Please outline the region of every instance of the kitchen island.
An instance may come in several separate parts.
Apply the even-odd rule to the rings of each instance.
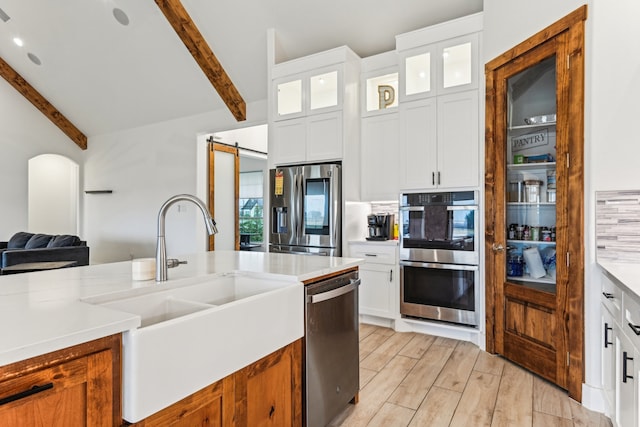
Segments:
[[[138,331],[142,323],[141,316],[96,302],[112,298],[144,295],[165,288],[178,287],[218,278],[226,274],[241,272],[257,278],[264,274],[271,280],[281,280],[288,283],[287,288],[297,288],[302,296],[302,282],[357,267],[361,260],[344,258],[316,257],[250,252],[219,251],[191,255],[183,258],[188,264],[169,270],[169,280],[161,284],[151,281],[132,281],[131,276],[131,261],[0,277],[0,318],[3,322],[3,331],[0,337],[0,366],[15,365],[28,366],[28,360],[47,354],[113,336],[128,331]],[[304,302],[301,296],[299,305],[290,308],[298,324],[288,328],[287,336],[278,336],[291,344],[301,338],[304,330],[303,307]],[[267,351],[262,339],[263,348],[251,355],[253,362],[283,347],[278,341]],[[244,322],[219,324],[219,328],[231,333]],[[192,354],[185,354],[185,366],[189,365]],[[215,312],[215,305],[214,308],[201,311],[196,314]],[[126,369],[122,380],[127,389]],[[229,344],[222,342],[215,342],[220,348]],[[268,338],[271,331],[259,331]],[[250,319],[254,313],[246,313],[246,319]],[[166,342],[167,350],[171,349],[171,342]],[[250,349],[253,343],[249,341],[245,345]],[[152,330],[159,325],[151,325],[147,329]],[[201,387],[195,384],[194,392]],[[284,316],[288,310],[280,310]]]

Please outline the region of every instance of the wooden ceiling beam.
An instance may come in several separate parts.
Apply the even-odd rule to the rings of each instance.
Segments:
[[[0,75],[15,89],[20,93],[51,121],[79,147],[84,150],[87,148],[87,137],[48,101],[18,73],[0,57]]]
[[[154,0],[166,18],[223,100],[230,111],[237,121],[246,121],[246,104],[231,80],[182,4],[180,0]]]

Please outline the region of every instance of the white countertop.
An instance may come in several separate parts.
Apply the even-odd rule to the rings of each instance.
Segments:
[[[29,273],[0,276],[0,366],[136,328],[140,325],[140,318],[136,315],[82,302],[81,299],[111,293],[159,285],[154,280],[144,281],[133,281],[131,276],[131,261]],[[190,278],[237,271],[277,274],[303,281],[358,266],[363,260],[351,258],[309,256],[243,251],[215,251],[179,257],[189,263],[169,270],[167,286]]]
[[[606,261],[598,261],[598,264],[621,283],[630,291],[640,298],[640,265],[633,263],[629,263]]]

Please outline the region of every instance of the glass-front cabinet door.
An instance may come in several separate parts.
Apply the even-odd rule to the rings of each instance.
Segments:
[[[432,51],[427,51],[413,55],[407,56],[404,61],[404,96],[409,97],[415,95],[432,93]]]
[[[275,99],[275,115],[274,120],[281,120],[305,116],[311,114],[332,111],[340,108],[342,104],[342,71],[334,67],[326,69],[303,73],[294,76],[281,78],[274,81]]]
[[[276,83],[275,87],[276,93],[276,112],[277,118],[288,118],[302,115],[303,111],[303,80],[299,78],[297,79],[289,80]]]
[[[400,102],[473,89],[478,88],[478,37],[478,33],[404,51],[400,54],[401,73],[400,96]]]
[[[339,74],[337,70],[332,70],[330,71],[312,75],[309,79],[309,111],[312,112],[319,110],[335,107],[339,104],[339,93],[338,89],[339,85]]]
[[[440,94],[478,88],[478,35],[474,34],[467,36],[454,39],[438,44],[438,58],[440,61],[438,71],[438,89]]]

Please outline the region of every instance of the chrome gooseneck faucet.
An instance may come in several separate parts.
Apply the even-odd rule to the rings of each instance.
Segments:
[[[212,235],[218,232],[215,222],[211,216],[205,204],[198,198],[194,196],[186,194],[179,194],[168,199],[161,207],[158,214],[157,233],[156,262],[156,282],[166,281],[168,277],[168,262],[166,252],[165,229],[165,218],[168,208],[175,203],[181,201],[189,201],[198,206],[204,216],[205,224],[208,234]],[[173,261],[172,267],[180,263]]]

